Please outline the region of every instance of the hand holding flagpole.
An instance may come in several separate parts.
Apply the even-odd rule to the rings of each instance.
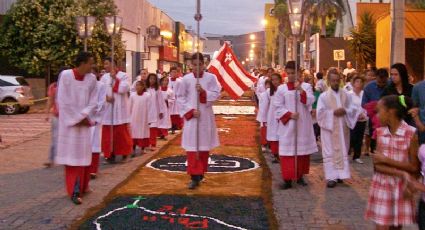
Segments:
[[[197,57],[198,63],[197,68],[196,85],[199,85],[200,71],[199,59],[200,59],[199,53],[200,33],[200,21],[202,20],[200,0],[197,0],[196,5],[197,11],[195,17],[194,17],[197,22],[197,40],[196,44],[197,48]],[[199,130],[199,121],[200,117],[199,116],[196,120],[196,147],[196,159],[199,160]],[[197,110],[199,114],[200,106],[200,94],[198,91],[197,96]]]

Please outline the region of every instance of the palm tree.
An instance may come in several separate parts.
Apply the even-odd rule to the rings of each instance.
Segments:
[[[284,48],[284,43],[286,43],[286,37],[288,37],[290,33],[289,18],[287,5],[285,0],[275,0],[274,16],[276,17],[279,23],[279,28],[278,32],[279,40],[278,38],[279,44],[279,62],[283,62],[285,58],[281,56]],[[284,63],[280,63],[278,64],[282,64]]]
[[[349,47],[351,51],[356,58],[359,69],[363,69],[366,67],[366,63],[374,63],[376,55],[376,23],[374,19],[372,13],[366,12],[360,16],[360,21],[358,25],[351,30],[351,35],[352,39],[349,42]]]
[[[340,19],[345,13],[345,9],[342,0],[318,0],[314,7],[317,14],[321,21],[321,34],[322,36],[326,36],[326,19],[329,18],[333,18]]]

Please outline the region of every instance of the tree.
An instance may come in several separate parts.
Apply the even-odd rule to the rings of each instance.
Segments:
[[[344,6],[341,0],[320,0],[314,5],[316,13],[320,19],[321,23],[321,34],[322,36],[326,36],[326,20],[329,19],[339,19],[345,14],[345,10],[343,6]]]
[[[366,12],[360,16],[360,21],[358,25],[351,30],[351,35],[352,39],[349,42],[349,47],[356,59],[359,69],[365,69],[367,63],[375,63],[376,51],[376,23],[374,19],[372,13]]]
[[[85,1],[65,0],[18,0],[12,7],[6,15],[2,26],[0,30],[0,49],[1,55],[8,57],[11,64],[32,74],[44,74],[46,67],[51,67],[51,71],[55,71],[64,66],[72,66],[72,62],[75,55],[82,49],[83,45],[82,41],[78,37],[75,25],[75,17],[79,15],[83,15],[91,13],[99,18],[95,27],[92,39],[89,40],[89,50],[94,53],[99,64],[100,58],[106,56],[110,55],[109,45],[110,39],[105,32],[103,22],[103,17],[107,15],[112,15],[117,13],[117,9],[112,0],[89,0]],[[117,36],[117,58],[122,58],[124,54],[123,45],[121,41],[121,36]]]

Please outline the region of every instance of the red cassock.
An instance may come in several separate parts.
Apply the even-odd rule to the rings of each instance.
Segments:
[[[148,147],[150,142],[150,138],[144,138],[140,139],[133,139],[133,144],[138,146],[142,148]]]
[[[128,124],[122,124],[118,125],[113,125],[113,152],[111,149],[111,125],[103,125],[102,130],[102,151],[105,157],[107,158],[111,157],[112,152],[116,155],[121,155],[125,156],[129,155],[132,151],[132,145],[133,145],[131,136],[129,130]]]
[[[207,151],[200,151],[199,154],[199,161],[196,157],[196,152],[186,152],[187,154],[187,165],[188,163],[187,169],[187,173],[190,175],[203,175],[207,172],[208,166],[209,152]]]
[[[269,141],[270,149],[272,154],[276,156],[279,154],[279,141]]]
[[[79,184],[78,191],[79,189],[79,194],[82,194],[88,191],[88,184],[90,180],[90,166],[71,166],[65,165],[65,170],[66,186],[67,192],[70,197],[72,197],[78,179]]]
[[[263,125],[260,129],[260,135],[261,141],[260,139],[261,145],[266,145],[268,143],[266,138],[267,134],[267,126]]]
[[[308,174],[309,174],[310,162],[310,155],[301,155],[296,157],[297,159],[297,169],[298,173],[295,173],[295,156],[280,156],[280,160],[282,177],[285,180],[295,180],[300,179],[303,175]]]
[[[96,174],[98,172],[99,164],[100,153],[93,153],[92,156],[92,160],[91,164],[89,168],[89,173],[93,173]]]
[[[149,145],[152,147],[156,147],[157,143],[157,138],[159,133],[159,129],[155,127],[151,127],[150,130],[150,134]]]
[[[171,115],[171,121],[173,126],[177,129],[182,129],[183,125],[183,119],[179,116],[181,115]]]

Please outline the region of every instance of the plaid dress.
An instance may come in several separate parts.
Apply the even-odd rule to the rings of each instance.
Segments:
[[[394,226],[408,225],[416,222],[414,203],[414,199],[407,199],[403,198],[403,180],[397,177],[375,172],[371,184],[365,218],[371,220],[379,225]],[[381,127],[377,129],[377,147],[380,152],[391,159],[398,161],[409,161],[409,153],[408,153],[411,141],[415,134],[416,130],[403,121],[402,123],[394,135],[392,135],[387,127]]]

